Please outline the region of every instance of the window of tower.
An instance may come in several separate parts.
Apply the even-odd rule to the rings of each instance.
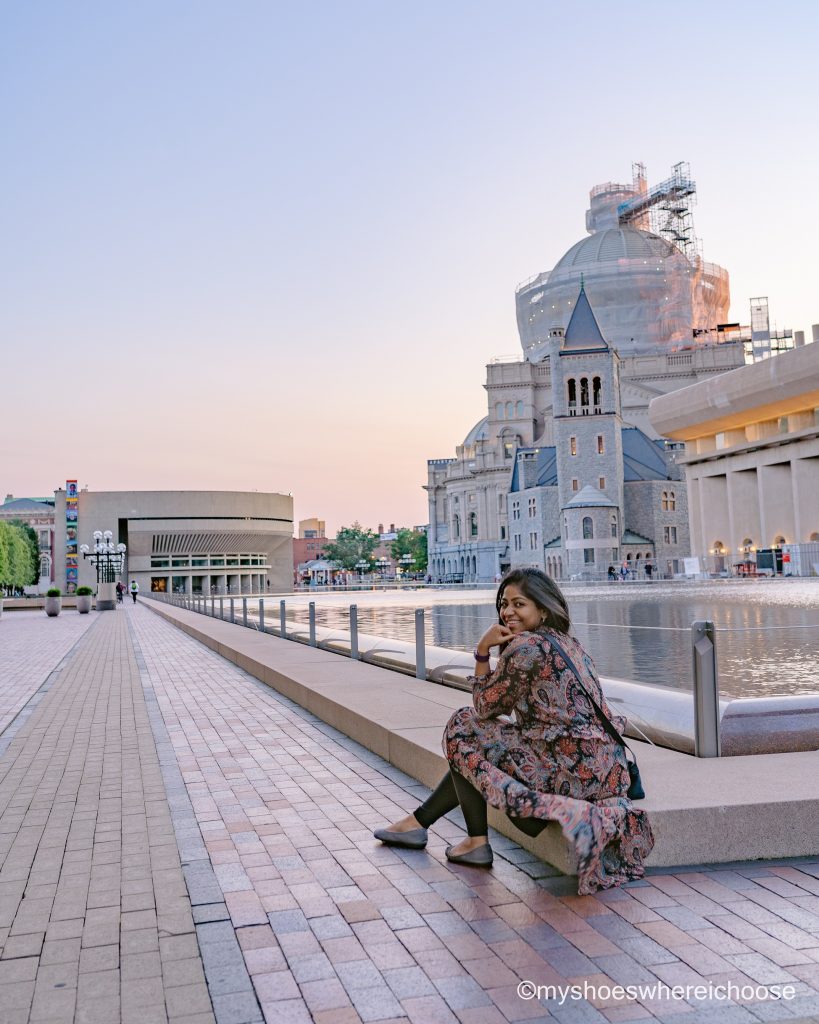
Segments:
[[[568,400],[568,405],[569,415],[576,415],[577,399],[576,382],[574,378],[570,378],[567,382]]]
[[[584,517],[582,523],[583,539],[593,539],[594,534],[593,531],[593,522],[591,517]]]
[[[524,407],[522,401],[516,401],[516,418],[522,418],[524,414]]]
[[[580,382],[580,397],[581,413],[584,415],[588,415],[589,409],[589,383],[588,378],[583,377]]]
[[[593,382],[593,404],[595,413],[601,412],[602,398],[602,385],[600,377],[594,377]]]
[[[598,454],[605,454],[605,446],[604,439],[603,435],[597,435],[597,448]]]

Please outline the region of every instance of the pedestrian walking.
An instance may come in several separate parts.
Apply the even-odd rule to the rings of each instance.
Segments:
[[[125,586],[121,580],[119,580],[116,585],[117,603],[123,603],[123,599],[125,590]]]
[[[504,812],[521,831],[534,838],[552,821],[557,821],[578,858],[578,893],[587,894],[642,877],[644,860],[655,844],[648,816],[631,802],[643,796],[634,762],[630,768],[621,734],[626,720],[613,714],[606,703],[592,659],[570,633],[570,618],[566,600],[554,581],[538,568],[511,571],[501,582],[495,601],[500,621],[487,630],[476,645],[472,705],[455,712],[444,729],[443,748],[451,768],[431,796],[410,815],[373,834],[385,844],[420,849],[426,845],[429,826],[460,804],[467,827],[468,838],[446,848],[447,859],[454,863],[491,868],[493,857],[487,834],[487,803]],[[494,647],[501,649],[496,667],[490,672],[489,650]]]
[[[136,604],[138,592],[139,592],[139,586],[136,580],[132,580],[130,584],[129,590],[132,597],[133,603]]]

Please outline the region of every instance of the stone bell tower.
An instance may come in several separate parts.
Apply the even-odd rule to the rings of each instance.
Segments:
[[[570,575],[585,571],[599,573],[618,558],[623,526],[623,450],[618,355],[603,338],[582,283],[565,335],[559,327],[550,331],[550,361],[561,529],[565,565]]]

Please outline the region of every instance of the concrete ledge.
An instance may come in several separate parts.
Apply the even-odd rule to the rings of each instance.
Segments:
[[[640,806],[650,814],[657,843],[647,864],[652,867],[815,855],[819,852],[819,755],[816,751],[700,759],[672,750],[633,742],[648,797]],[[463,692],[411,677],[158,602],[145,602],[145,606],[291,700],[428,786],[436,785],[447,766],[440,745],[443,728],[452,712],[466,703]],[[574,873],[570,853],[557,825],[552,823],[536,841],[520,834],[505,817],[490,809],[490,825],[566,873]]]

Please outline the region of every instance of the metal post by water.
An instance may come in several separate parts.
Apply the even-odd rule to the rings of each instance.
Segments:
[[[312,648],[317,646],[316,635],[315,603],[316,602],[309,602],[308,608],[309,616],[309,644]]]
[[[359,660],[358,631],[357,604],[351,604],[349,610],[350,644],[350,657],[354,660]]]
[[[286,617],[286,604],[284,600],[280,600],[280,636],[285,639],[287,638]]]
[[[264,607],[264,603],[261,597],[258,604],[258,627],[260,632],[265,632]]]
[[[235,600],[232,596],[229,600],[229,621],[234,624],[235,621]]]
[[[243,596],[242,601],[242,623],[246,628],[248,624],[248,613],[247,598]]]
[[[416,678],[425,680],[427,675],[426,671],[425,652],[425,620],[424,609],[420,608],[415,610],[416,662],[416,669],[415,674]]]
[[[224,621],[224,598],[220,597],[219,600],[220,614],[220,618]]]
[[[710,621],[695,621],[692,625],[692,649],[693,663],[695,754],[698,757],[720,757],[720,721],[719,694],[714,623]]]

